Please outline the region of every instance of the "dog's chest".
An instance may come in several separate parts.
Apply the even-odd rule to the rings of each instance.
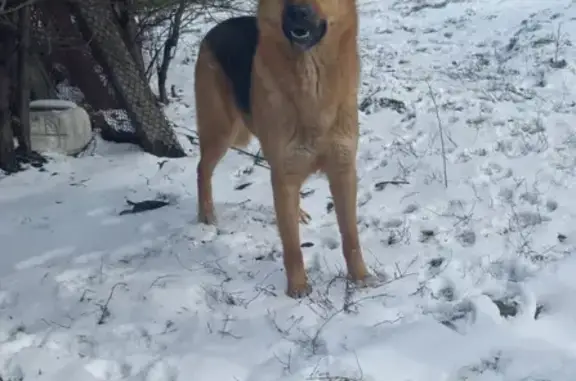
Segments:
[[[282,77],[278,75],[276,86],[278,90],[270,92],[268,97],[270,110],[274,110],[275,115],[285,115],[287,123],[297,125],[308,130],[323,129],[330,127],[334,122],[339,102],[334,93],[335,81],[331,83],[319,69],[312,65],[303,66],[297,73],[289,73]],[[314,135],[314,131],[309,132]]]
[[[254,81],[260,82],[271,92],[279,92],[297,101],[305,102],[309,105],[319,103],[330,94],[334,87],[340,80],[339,76],[333,73],[335,66],[333,63],[312,54],[307,54],[297,58],[280,56],[276,57],[274,49],[266,49],[262,47],[254,60],[255,74]]]

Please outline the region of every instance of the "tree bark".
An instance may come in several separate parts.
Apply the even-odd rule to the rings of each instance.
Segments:
[[[50,34],[48,38],[52,40],[66,39],[68,46],[60,46],[57,42],[44,51],[43,59],[52,72],[51,78],[57,83],[65,78],[69,79],[70,85],[78,87],[84,95],[83,103],[90,106],[94,110],[104,110],[121,108],[120,103],[114,93],[112,86],[108,84],[101,78],[100,74],[96,69],[97,62],[92,53],[82,34],[71,16],[71,10],[69,4],[64,1],[40,1],[35,4],[36,15],[42,23],[48,26],[44,31]],[[63,75],[54,69],[62,65],[65,69]]]
[[[127,50],[116,22],[111,8],[99,0],[75,0],[70,2],[78,26],[84,37],[85,41],[89,41],[94,56],[104,69],[109,78],[135,129],[140,146],[146,151],[156,156],[169,157],[182,157],[186,155],[173,129],[166,119],[162,109],[157,104],[149,84],[140,77],[138,68],[132,56]]]
[[[18,126],[16,130],[17,136],[19,153],[26,155],[30,155],[32,151],[31,143],[30,118],[30,83],[29,68],[30,64],[29,59],[31,28],[31,18],[30,6],[28,5],[20,9],[18,13],[18,29],[20,40],[20,44],[18,48],[18,62],[17,111],[17,116],[19,120]]]
[[[115,12],[117,19],[122,31],[122,35],[123,39],[139,70],[143,79],[146,80],[146,71],[142,51],[142,46],[137,34],[137,27],[134,19],[132,2],[129,0],[117,0],[115,3]]]
[[[4,24],[0,24],[0,169],[9,172],[14,172],[18,170],[19,166],[16,159],[10,107],[10,64],[16,49],[16,32],[11,26]]]

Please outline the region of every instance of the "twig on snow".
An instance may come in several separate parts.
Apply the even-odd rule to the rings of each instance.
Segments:
[[[123,282],[119,282],[114,285],[111,289],[108,297],[104,305],[98,305],[100,309],[101,313],[99,318],[97,322],[98,325],[101,325],[105,323],[107,319],[111,315],[108,306],[113,296],[116,287],[121,286],[127,287],[127,284]]]
[[[231,149],[243,155],[250,157],[254,160],[254,165],[264,168],[269,170],[271,168],[265,163],[265,159],[259,155],[260,149],[256,155],[240,148],[235,147],[231,147]],[[195,131],[188,130],[190,134],[183,134],[187,137],[191,144],[198,146],[199,144],[197,135]]]
[[[306,380],[313,381],[364,381],[364,373],[359,361],[358,357],[356,353],[354,353],[359,373],[359,375],[354,377],[333,375],[328,372],[318,372],[319,362],[315,367],[311,373]]]
[[[447,161],[444,136],[444,130],[439,111],[439,107],[437,103],[435,95],[429,82],[427,84],[429,90],[429,94],[431,98],[434,105],[435,111],[436,116],[438,124],[440,140],[441,144],[441,149],[443,165],[443,170],[444,184],[445,188],[448,188]]]

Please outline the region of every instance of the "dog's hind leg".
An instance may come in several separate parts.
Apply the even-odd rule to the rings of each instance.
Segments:
[[[197,167],[198,208],[198,222],[208,224],[216,224],[216,219],[213,202],[212,177],[215,169],[218,163],[225,154],[229,145],[226,140],[215,140],[209,141],[204,140],[204,142],[200,144],[204,146],[201,150],[201,157]]]
[[[216,219],[213,202],[212,179],[214,170],[229,148],[238,139],[240,144],[249,141],[245,133],[240,134],[241,122],[239,113],[234,103],[229,84],[219,65],[215,60],[207,45],[203,44],[200,50],[195,70],[195,89],[197,130],[200,148],[200,158],[197,168],[198,210],[198,219],[199,223],[216,224]]]

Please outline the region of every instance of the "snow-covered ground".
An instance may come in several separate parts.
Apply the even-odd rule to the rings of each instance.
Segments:
[[[247,156],[231,151],[215,174],[215,197],[220,224],[217,229],[196,224],[196,148],[191,145],[189,158],[173,160],[158,159],[129,146],[98,142],[92,152],[80,159],[54,157],[44,172],[33,169],[0,180],[0,379],[4,381],[34,380],[251,381],[349,380],[360,381],[576,381],[576,245],[576,69],[576,0],[365,0],[360,2],[363,79],[360,106],[363,111],[359,158],[359,225],[366,259],[383,281],[381,287],[350,292],[341,276],[344,265],[326,181],[316,176],[306,184],[303,204],[314,220],[302,229],[305,259],[315,291],[307,300],[293,300],[284,295],[285,284],[267,171]],[[198,39],[189,38],[175,63],[169,81],[179,89],[181,99],[168,107],[169,116],[182,130],[194,130],[193,65]],[[138,201],[164,197],[171,204],[142,214],[118,214],[129,207],[124,200]],[[446,160],[447,189],[444,185],[443,156]]]

